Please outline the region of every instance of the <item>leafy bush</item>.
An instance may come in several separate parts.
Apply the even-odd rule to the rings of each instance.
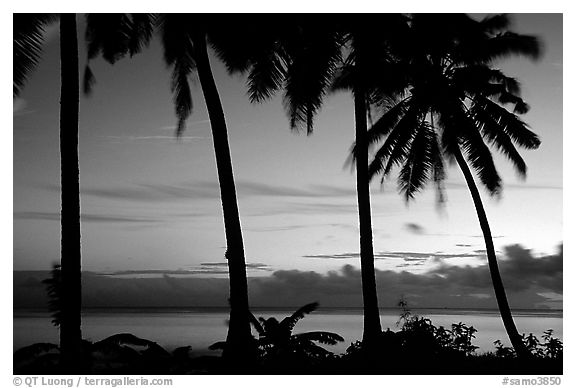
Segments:
[[[183,354],[182,348],[177,349],[171,354],[155,342],[140,338],[128,333],[123,333],[114,335],[93,343],[89,341],[83,340],[82,359],[82,373],[119,373],[123,374],[146,373],[171,373],[183,363],[190,360],[188,356]],[[60,373],[60,353],[59,348],[56,344],[38,343],[17,350],[14,354],[14,373],[19,374],[43,374]]]
[[[294,313],[280,321],[273,317],[267,318],[261,317],[257,319],[251,313],[251,322],[259,337],[255,339],[258,349],[259,359],[265,365],[277,368],[291,368],[295,366],[310,365],[333,358],[335,354],[316,344],[333,345],[344,340],[339,334],[323,331],[317,331],[294,334],[293,330],[298,321],[318,308],[318,303],[310,303],[298,309]],[[224,349],[227,342],[221,341],[210,346],[210,350]]]
[[[563,351],[563,342],[557,338],[553,337],[553,329],[548,329],[543,333],[541,341],[532,333],[522,335],[522,339],[526,347],[535,358],[561,359]],[[495,356],[503,358],[516,357],[516,354],[513,348],[504,346],[500,340],[498,340],[493,343],[496,347]]]

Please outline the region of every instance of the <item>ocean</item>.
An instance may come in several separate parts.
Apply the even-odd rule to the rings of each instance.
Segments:
[[[212,343],[226,339],[228,313],[221,309],[136,309],[90,310],[83,313],[83,337],[91,341],[97,341],[117,333],[130,333],[142,338],[154,341],[167,349],[173,349],[180,346],[191,346],[193,351],[205,352]],[[494,351],[493,342],[499,339],[505,344],[509,344],[501,319],[497,311],[460,310],[444,309],[430,309],[428,310],[412,310],[413,313],[431,319],[434,325],[449,328],[451,324],[461,322],[472,326],[478,330],[473,344],[479,347],[478,352]],[[310,331],[329,331],[337,333],[345,339],[343,343],[325,348],[337,354],[345,352],[347,347],[353,342],[360,339],[362,334],[362,310],[324,309],[308,315],[297,323],[294,329],[295,333]],[[13,342],[14,350],[38,342],[58,343],[58,331],[51,323],[49,313],[14,310]],[[553,329],[556,337],[562,339],[562,311],[530,310],[515,313],[515,322],[520,333],[532,333],[540,337],[545,330]],[[397,309],[381,310],[381,320],[383,329],[398,330],[397,322],[400,313]],[[254,316],[267,318],[273,316],[279,320],[291,314],[294,310],[254,310]]]

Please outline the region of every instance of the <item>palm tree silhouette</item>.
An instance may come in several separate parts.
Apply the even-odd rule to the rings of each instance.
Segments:
[[[230,72],[248,72],[248,89],[251,102],[261,102],[271,97],[280,90],[284,91],[283,102],[289,118],[291,130],[305,129],[308,134],[312,133],[314,117],[322,105],[323,99],[332,88],[352,90],[354,97],[356,140],[356,169],[360,238],[360,253],[364,314],[364,330],[363,338],[368,345],[381,333],[381,329],[375,278],[368,168],[367,115],[375,93],[375,77],[382,83],[394,81],[397,85],[397,80],[389,79],[380,74],[377,65],[387,58],[386,41],[404,20],[400,15],[381,16],[377,23],[363,21],[356,24],[333,16],[319,20],[301,16],[296,22],[268,17],[263,23],[267,33],[262,35],[262,21],[255,22],[245,21],[242,33],[232,38],[217,35],[213,36],[218,54],[227,65]],[[342,49],[349,53],[343,65]],[[247,49],[242,45],[243,41],[249,41],[252,45]],[[333,85],[339,70],[340,74]]]
[[[92,29],[87,29],[88,55],[89,60],[101,54],[105,60],[112,64],[127,55],[135,55],[148,44],[155,29],[159,33],[163,46],[165,63],[173,69],[171,84],[178,121],[176,135],[180,136],[185,131],[185,122],[192,112],[193,103],[188,78],[195,72],[199,78],[210,120],[220,188],[227,246],[226,257],[229,269],[230,293],[230,321],[227,340],[228,344],[223,356],[232,361],[231,365],[241,366],[255,356],[250,326],[247,280],[244,249],[226,122],[217,87],[214,80],[208,56],[207,38],[212,22],[202,15],[152,14],[117,14],[112,16],[112,22],[106,20],[100,24],[101,15],[90,15]],[[90,67],[86,67],[84,82],[85,90],[89,93],[95,80]]]
[[[351,90],[354,102],[355,134],[354,161],[356,173],[357,198],[359,217],[361,273],[364,307],[364,318],[363,345],[369,351],[381,332],[381,327],[374,265],[373,238],[371,212],[368,142],[368,122],[372,106],[380,96],[382,86],[386,90],[397,87],[398,79],[389,78],[385,71],[390,60],[389,43],[393,36],[402,32],[405,22],[404,17],[396,14],[378,15],[378,23],[373,23],[367,20],[347,21],[340,25],[346,33],[348,55],[332,85],[333,90]]]
[[[207,38],[214,29],[214,20],[204,15],[151,14],[115,14],[112,25],[94,22],[92,30],[87,29],[88,59],[92,59],[101,54],[105,60],[112,64],[126,55],[134,55],[147,45],[155,28],[160,36],[164,52],[164,60],[172,70],[171,90],[174,94],[174,100],[178,122],[176,135],[180,136],[185,131],[185,122],[192,112],[193,103],[188,78],[195,72],[198,76],[210,119],[220,189],[227,246],[226,254],[229,270],[230,292],[230,321],[224,357],[230,360],[232,365],[240,367],[256,356],[251,333],[246,269],[244,247],[225,117],[218,90],[214,80],[209,59]],[[94,82],[92,71],[87,67],[84,80],[85,89],[88,93]],[[97,20],[101,15],[88,16]]]
[[[60,325],[60,346],[64,370],[68,372],[76,370],[80,359],[82,335],[81,330],[81,250],[78,142],[79,90],[78,46],[76,14],[49,15],[45,14],[14,14],[14,98],[21,93],[28,75],[39,61],[42,48],[44,28],[50,23],[58,21],[59,25],[61,80],[60,101],[60,144],[61,178],[61,271],[62,307]]]
[[[157,18],[163,44],[165,61],[173,69],[171,86],[174,96],[178,121],[177,133],[181,134],[185,127],[185,121],[192,112],[192,99],[187,78],[195,71],[198,76],[210,119],[222,203],[227,249],[225,255],[228,263],[230,287],[230,321],[227,339],[227,346],[223,355],[235,363],[246,363],[255,355],[251,333],[245,253],[229,144],[226,121],[222,105],[212,72],[208,54],[207,36],[214,28],[214,20],[208,20],[202,15],[185,15],[162,14]]]
[[[397,48],[399,62],[397,77],[406,81],[405,88],[398,93],[389,93],[382,115],[369,130],[369,142],[374,144],[385,138],[375,154],[370,166],[370,176],[382,175],[382,182],[395,166],[401,166],[398,179],[399,188],[408,202],[431,180],[435,182],[442,200],[442,182],[445,176],[444,171],[443,156],[456,161],[463,174],[472,197],[484,238],[488,262],[496,298],[503,322],[514,349],[519,356],[526,356],[527,352],[514,323],[499,270],[488,220],[469,163],[492,196],[501,192],[501,182],[487,142],[505,155],[511,162],[521,177],[526,176],[526,165],[513,144],[529,149],[538,148],[540,141],[516,115],[527,112],[528,106],[519,96],[520,88],[519,83],[491,66],[494,59],[516,54],[537,58],[540,52],[540,46],[536,38],[507,31],[509,20],[505,15],[490,16],[478,22],[465,15],[418,15],[411,16],[410,29],[404,36],[405,42]],[[506,109],[505,104],[513,105],[513,113]]]

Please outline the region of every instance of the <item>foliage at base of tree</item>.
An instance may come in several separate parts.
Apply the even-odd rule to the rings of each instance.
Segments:
[[[545,331],[541,340],[531,333],[522,337],[532,356],[525,361],[517,357],[513,349],[505,346],[500,340],[495,341],[496,351],[477,355],[477,347],[472,344],[477,329],[461,322],[451,325],[450,329],[434,326],[430,319],[413,314],[405,308],[398,323],[399,329],[383,331],[374,343],[367,344],[357,341],[351,344],[344,354],[336,355],[328,350],[330,346],[344,339],[337,334],[326,332],[308,332],[293,334],[292,329],[299,320],[316,308],[318,304],[308,304],[281,321],[271,318],[252,319],[259,336],[256,340],[260,355],[254,363],[241,369],[229,367],[221,356],[197,353],[189,346],[179,347],[169,352],[156,343],[127,333],[117,334],[97,342],[84,341],[83,352],[83,370],[78,373],[91,374],[330,374],[555,374],[563,374],[563,343],[549,330]],[[61,374],[59,347],[53,344],[39,343],[20,349],[14,353],[14,374]],[[225,347],[225,342],[219,342],[210,347],[215,350]],[[327,349],[317,344],[329,345]]]

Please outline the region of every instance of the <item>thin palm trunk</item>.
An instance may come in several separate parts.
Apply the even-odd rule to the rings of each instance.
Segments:
[[[80,361],[81,343],[82,338],[81,329],[81,250],[80,205],[78,142],[79,104],[79,83],[77,31],[75,14],[61,14],[60,19],[61,96],[60,107],[60,144],[61,166],[61,269],[62,291],[62,320],[60,328],[60,346],[63,366],[69,371],[76,371]]]
[[[366,104],[365,92],[358,87],[354,94],[355,111],[356,149],[356,176],[360,239],[360,257],[364,315],[364,321],[363,342],[368,346],[374,343],[375,338],[380,334],[381,330],[375,275],[373,248],[373,241],[371,217],[370,192],[369,188],[368,159]]]
[[[528,352],[516,328],[508,302],[504,286],[500,275],[489,223],[481,199],[480,194],[474,181],[473,176],[463,156],[458,148],[457,148],[454,154],[457,162],[464,176],[475,206],[484,238],[489,268],[497,302],[502,320],[512,345],[519,357],[524,357],[528,356]]]
[[[225,118],[217,87],[212,74],[204,35],[197,37],[194,42],[197,70],[210,119],[219,181],[227,246],[226,257],[229,269],[230,295],[230,320],[227,339],[227,345],[224,351],[224,356],[238,365],[248,362],[254,346],[250,323],[247,280],[245,255],[238,206]]]

